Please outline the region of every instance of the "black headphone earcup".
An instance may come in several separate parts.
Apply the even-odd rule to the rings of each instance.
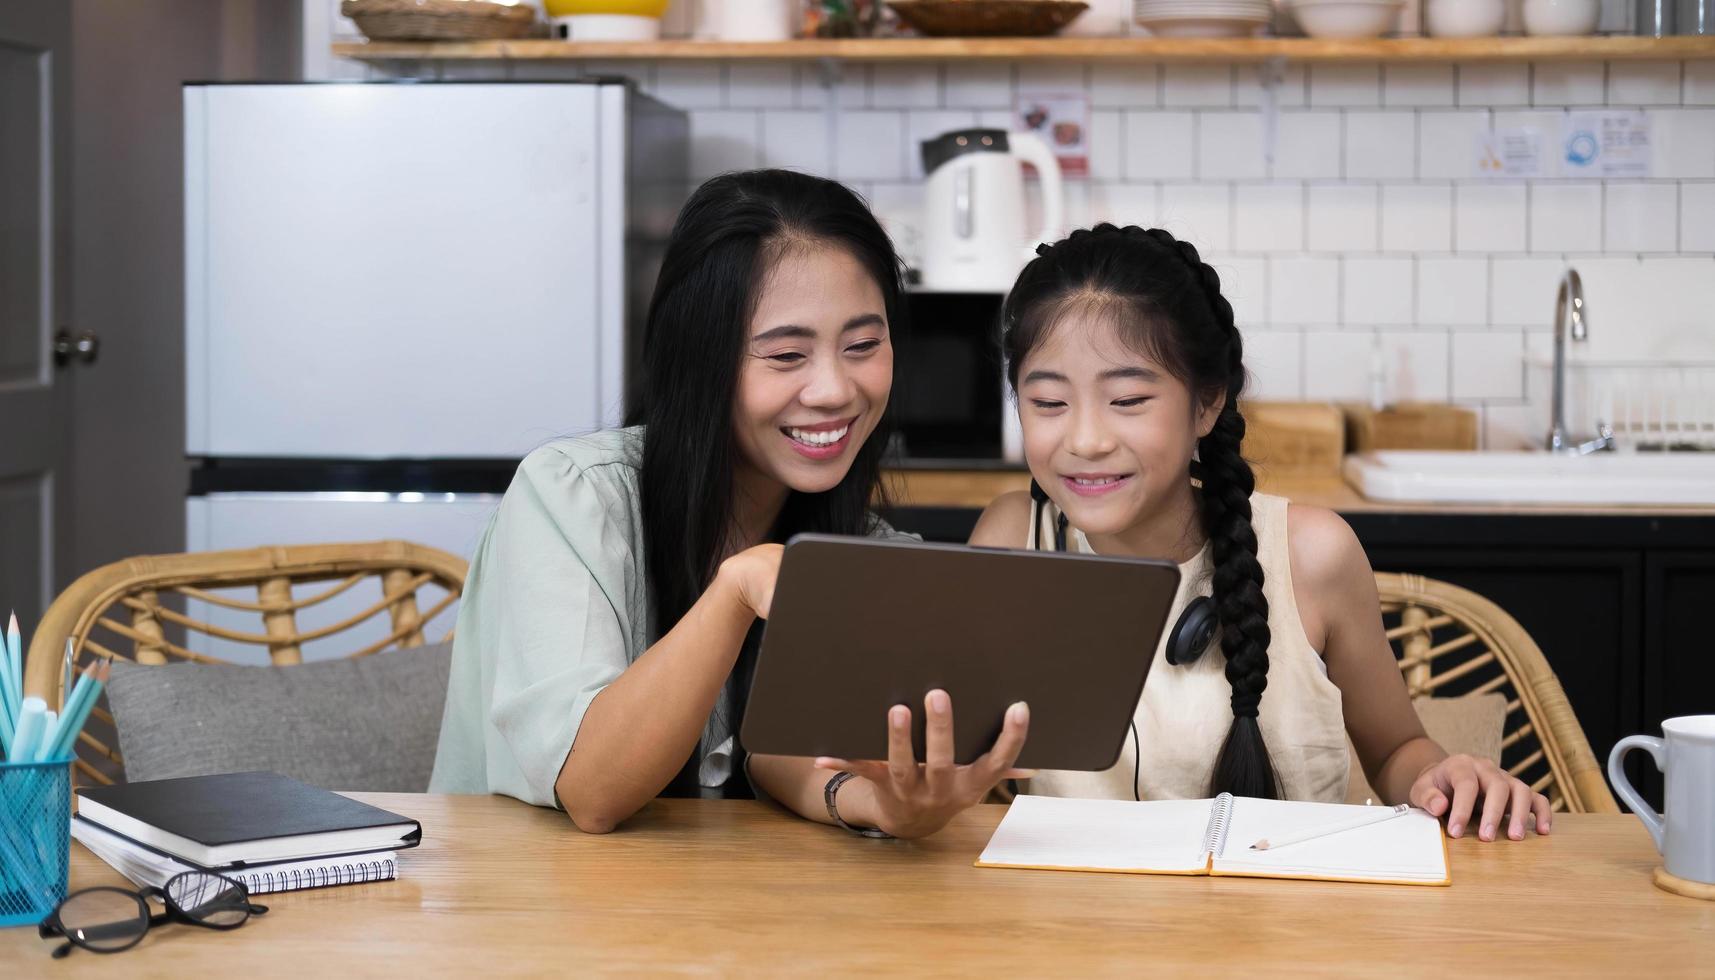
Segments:
[[[1193,599],[1181,614],[1170,634],[1166,650],[1166,660],[1176,666],[1191,664],[1200,658],[1211,642],[1218,626],[1218,622],[1213,601],[1207,596]]]

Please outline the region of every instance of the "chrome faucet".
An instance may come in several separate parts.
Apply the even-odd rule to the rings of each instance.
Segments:
[[[1579,443],[1573,442],[1566,432],[1565,411],[1565,349],[1568,332],[1573,341],[1587,341],[1588,333],[1581,279],[1576,269],[1568,267],[1558,288],[1554,318],[1554,332],[1551,430],[1547,438],[1547,448],[1549,452],[1573,455],[1585,455],[1600,451],[1612,451],[1615,447],[1612,426],[1599,422],[1597,438]]]

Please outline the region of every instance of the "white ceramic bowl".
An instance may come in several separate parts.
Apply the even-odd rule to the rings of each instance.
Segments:
[[[1393,28],[1404,0],[1292,0],[1289,5],[1297,22],[1308,36],[1320,38],[1368,38],[1379,37]]]
[[[1522,13],[1525,32],[1530,35],[1579,36],[1592,34],[1597,29],[1601,13],[1601,0],[1524,0]]]
[[[1429,35],[1439,37],[1481,37],[1497,35],[1503,28],[1506,18],[1505,0],[1426,0],[1425,20]]]

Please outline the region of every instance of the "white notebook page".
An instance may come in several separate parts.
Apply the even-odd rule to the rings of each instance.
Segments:
[[[1208,857],[1204,847],[1212,800],[1157,801],[1142,805],[1132,801],[1058,798],[1026,795],[1016,798],[977,862],[989,866],[1126,871],[1199,872],[1207,868]]]
[[[1440,823],[1423,811],[1415,809],[1397,817],[1366,826],[1265,851],[1251,850],[1251,845],[1261,838],[1275,838],[1351,819],[1377,808],[1348,805],[1265,800],[1243,797],[1234,803],[1224,847],[1213,859],[1213,870],[1292,876],[1405,880],[1439,882],[1449,877]]]

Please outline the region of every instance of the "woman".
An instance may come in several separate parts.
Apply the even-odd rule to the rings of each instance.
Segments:
[[[631,428],[554,441],[526,457],[477,550],[461,605],[433,791],[498,792],[565,809],[583,831],[608,832],[664,790],[681,795],[748,795],[749,784],[810,819],[901,836],[931,833],[1006,775],[1025,735],[1022,712],[1010,719],[994,752],[970,766],[919,766],[907,755],[888,779],[822,773],[809,758],[744,757],[735,744],[758,638],[757,619],[767,616],[784,540],[794,533],[893,534],[867,507],[878,487],[892,377],[890,330],[901,318],[900,267],[892,246],[861,200],[840,184],[791,172],[759,171],[716,177],[685,204],[670,238],[644,330],[641,402]],[[951,705],[942,691],[925,698],[931,730],[951,731]]]

